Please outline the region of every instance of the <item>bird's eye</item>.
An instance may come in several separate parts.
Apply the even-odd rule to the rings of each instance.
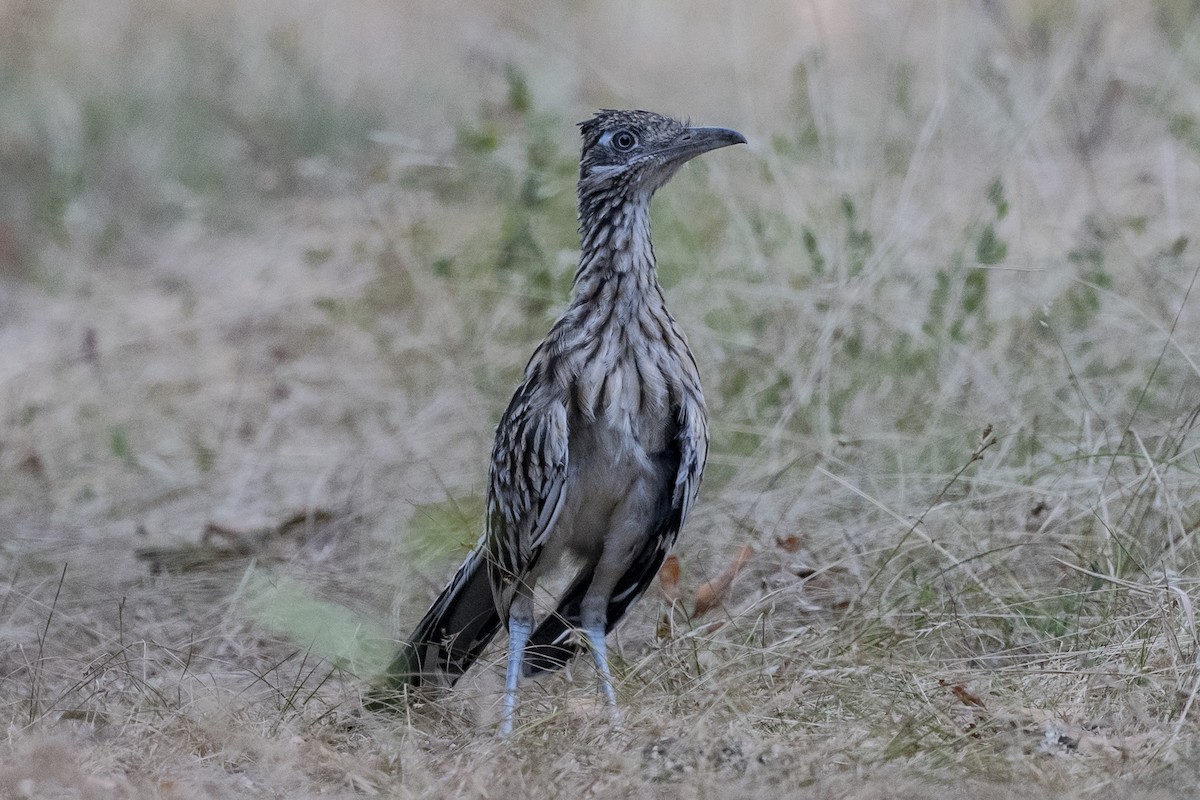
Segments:
[[[620,152],[627,152],[633,149],[637,143],[637,139],[635,135],[627,130],[619,130],[612,135],[611,142],[614,149]]]

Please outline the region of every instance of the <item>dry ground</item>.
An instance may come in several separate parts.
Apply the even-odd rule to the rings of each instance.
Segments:
[[[157,798],[354,796],[911,797],[1192,797],[1200,780],[1200,645],[1194,610],[1200,595],[1200,305],[1194,232],[1200,219],[1200,21],[1191,2],[700,3],[683,13],[666,4],[277,3],[11,0],[0,4],[0,579],[0,795],[16,797]],[[566,301],[574,258],[574,123],[599,106],[645,106],[743,130],[752,143],[693,164],[656,200],[655,239],[670,302],[693,341],[710,400],[715,441],[700,505],[680,543],[679,603],[654,589],[616,637],[624,727],[607,724],[586,666],[526,687],[514,740],[495,741],[499,650],[451,696],[393,719],[360,714],[360,691],[477,534],[491,430],[531,349]],[[695,614],[694,599],[743,554],[746,562],[714,608]]]

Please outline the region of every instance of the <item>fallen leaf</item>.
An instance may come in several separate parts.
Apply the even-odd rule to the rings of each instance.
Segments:
[[[678,557],[673,554],[667,556],[660,568],[658,575],[662,594],[669,604],[673,605],[681,599],[679,584],[681,571]]]
[[[968,691],[964,686],[956,684],[951,687],[951,690],[960,701],[965,705],[976,706],[982,708],[986,708],[984,702],[977,696]]]
[[[946,680],[939,678],[938,682],[940,686],[948,687],[958,700],[965,705],[986,708],[985,703],[976,695],[972,693],[962,684],[949,684]]]
[[[778,547],[788,553],[795,553],[801,548],[801,538],[793,534],[785,537],[776,537],[775,542]]]
[[[755,551],[750,545],[743,545],[732,562],[724,569],[720,575],[704,584],[697,590],[695,604],[693,610],[693,617],[700,617],[721,603],[737,575]]]

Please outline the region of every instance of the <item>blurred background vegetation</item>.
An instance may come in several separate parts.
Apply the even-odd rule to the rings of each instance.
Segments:
[[[140,689],[97,695],[96,683],[133,638],[169,652],[200,632],[196,652],[263,682],[300,644],[355,672],[354,641],[402,634],[479,529],[490,432],[532,348],[566,303],[577,254],[574,202],[578,122],[600,107],[642,107],[742,130],[751,145],[692,163],[656,200],[653,221],[661,278],[700,363],[713,418],[713,446],[700,505],[680,546],[688,588],[720,573],[743,543],[756,550],[722,610],[730,625],[691,651],[654,637],[662,608],[649,600],[628,633],[627,691],[675,680],[673,698],[650,701],[694,721],[680,699],[701,681],[717,681],[729,707],[704,707],[704,720],[737,719],[743,689],[778,711],[772,720],[744,724],[765,737],[865,719],[828,735],[851,749],[887,730],[881,759],[969,752],[976,743],[904,689],[892,670],[994,688],[993,707],[1079,701],[1079,724],[1159,734],[1162,748],[1193,735],[1200,510],[1200,324],[1194,232],[1200,217],[1200,5],[1195,0],[731,3],[491,3],[7,0],[0,10],[0,568],[9,576],[0,677],[14,719],[39,720],[49,705],[178,704]],[[905,722],[892,732],[870,707],[880,685],[892,690]],[[268,700],[306,718],[303,670]],[[1082,665],[1104,672],[1123,695],[1074,693]],[[815,677],[866,663],[878,680],[830,688]],[[45,616],[53,600],[70,610],[56,638]],[[314,633],[323,608],[340,636]]]

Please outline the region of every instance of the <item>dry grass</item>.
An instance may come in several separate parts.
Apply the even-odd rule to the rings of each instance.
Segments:
[[[19,797],[593,796],[676,797],[1185,797],[1200,779],[1200,640],[1196,631],[1200,545],[1200,311],[1193,230],[1200,221],[1200,20],[1186,3],[705,3],[686,13],[635,2],[568,11],[555,4],[243,4],[38,1],[0,3],[0,215],[0,699],[8,735],[0,761],[0,795]],[[692,165],[656,201],[655,240],[672,304],[695,347],[713,410],[714,447],[700,504],[681,543],[677,604],[651,593],[616,638],[624,729],[607,726],[586,665],[527,687],[514,741],[497,743],[498,652],[445,702],[417,704],[401,719],[358,715],[360,690],[393,639],[407,630],[478,528],[491,428],[531,348],[565,300],[574,258],[572,123],[596,107],[637,105],[743,129],[753,144]],[[716,607],[693,618],[693,600],[749,546],[753,552]]]

